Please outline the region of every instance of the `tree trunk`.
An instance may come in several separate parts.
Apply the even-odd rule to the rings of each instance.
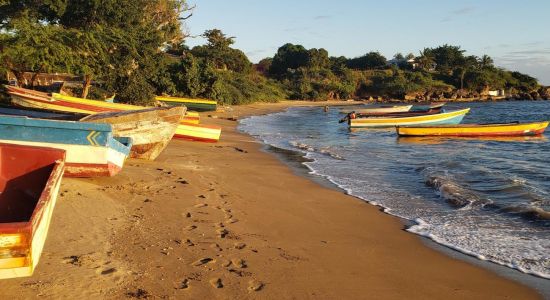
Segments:
[[[25,80],[24,76],[24,72],[17,71],[15,70],[11,70],[14,75],[16,78],[17,82],[17,86],[19,87],[23,87],[23,84]]]
[[[39,73],[37,71],[35,74],[34,72],[31,78],[30,87],[32,89],[34,89],[34,84]]]
[[[88,93],[91,86],[92,76],[90,75],[85,75],[84,78],[84,83],[81,98],[87,98]]]
[[[462,98],[463,92],[464,80],[465,72],[461,72],[461,79],[460,94],[460,98]]]

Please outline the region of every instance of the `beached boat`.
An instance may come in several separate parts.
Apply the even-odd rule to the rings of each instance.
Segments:
[[[132,138],[132,146],[130,156],[134,158],[153,160],[162,152],[172,138],[185,112],[186,107],[160,108],[161,107],[138,110],[101,113],[87,116],[81,119],[82,122],[103,123],[111,124],[113,128],[113,133],[115,137],[128,137]]]
[[[341,110],[341,113],[351,113],[351,112],[367,114],[372,114],[376,113],[381,114],[390,113],[407,112],[414,106],[412,105],[402,105],[392,106],[386,105],[384,106],[380,106],[350,110]]]
[[[39,261],[46,238],[64,170],[65,151],[57,149],[5,144],[0,144],[0,263],[0,279],[31,276]]]
[[[202,111],[215,111],[217,108],[217,102],[212,100],[200,99],[181,98],[177,97],[162,96],[158,96],[154,99],[168,105],[175,106],[179,106],[183,105],[187,106],[189,110]]]
[[[49,111],[66,112],[76,113],[93,114],[102,112],[134,110],[148,108],[146,107],[116,103],[110,103],[106,102],[59,95],[54,93],[53,96],[54,100],[39,98],[26,94],[17,93],[16,97],[11,91],[12,103],[18,106]],[[221,135],[221,127],[218,126],[197,124],[199,119],[198,113],[192,112],[186,112],[186,114],[178,126],[174,138],[196,141],[211,142],[217,142]]]
[[[221,135],[221,127],[208,125],[198,124],[198,114],[191,114],[191,118],[195,118],[196,122],[187,122],[186,116],[179,124],[173,137],[177,139],[181,139],[205,142],[217,142]],[[126,111],[146,108],[145,107],[126,104],[114,103],[110,103],[67,96],[56,94],[52,94],[53,99],[58,99],[61,101],[68,101],[80,105],[86,105],[85,107],[81,106],[83,108],[90,106],[95,106],[96,110],[99,106],[104,111]]]
[[[348,117],[347,119],[349,126],[353,128],[368,127],[389,127],[407,125],[419,125],[442,124],[459,124],[470,109],[468,107],[467,109],[435,114],[405,117],[372,117],[356,118]]]
[[[508,136],[530,136],[543,134],[549,123],[550,122],[546,121],[545,122],[523,123],[485,124],[473,124],[451,125],[425,126],[398,126],[396,130],[399,136],[447,136],[470,137],[480,137],[487,136],[491,137]]]
[[[48,112],[39,110],[21,109],[4,107],[0,107],[0,115],[22,116],[32,118],[48,119],[57,120],[72,120],[76,121],[86,116],[86,114],[66,113],[62,113]]]
[[[63,95],[57,93],[49,94],[33,90],[11,86],[6,86],[8,92],[11,96],[13,104],[20,107],[65,113],[69,112],[74,113],[91,114],[101,112],[119,111],[138,110],[148,108],[148,107],[127,104],[107,102],[99,100],[93,100]],[[199,124],[200,120],[200,115],[196,112],[186,111],[182,121],[188,123]]]
[[[0,143],[16,144],[32,146],[40,146],[66,150],[65,176],[75,177],[113,176],[121,170],[125,160],[130,153],[131,139],[124,137],[113,137],[112,125],[108,124],[85,123],[81,122],[49,120],[10,116],[0,116]]]

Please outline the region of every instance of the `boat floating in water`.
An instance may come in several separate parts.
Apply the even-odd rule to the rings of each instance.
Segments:
[[[80,121],[84,122],[101,123],[111,124],[113,128],[113,133],[115,137],[130,137],[132,140],[132,145],[130,157],[142,159],[153,160],[164,150],[172,138],[187,108],[183,107],[163,108],[152,108],[140,110],[100,113],[84,117]]]
[[[31,276],[39,261],[46,238],[64,170],[65,151],[57,149],[5,144],[0,144],[0,279]]]
[[[549,124],[548,120],[543,122],[525,123],[520,123],[516,122],[512,123],[490,124],[473,124],[451,125],[423,126],[400,126],[396,127],[397,134],[400,136],[445,136],[468,137],[491,137],[514,136],[530,136],[539,135],[543,133]]]
[[[367,114],[381,114],[392,113],[407,112],[414,106],[412,105],[398,105],[394,106],[390,105],[386,105],[382,106],[378,106],[366,108],[357,109],[353,110],[341,110],[341,113],[351,113],[351,112]]]
[[[374,127],[388,127],[408,125],[419,125],[442,124],[459,124],[470,109],[466,109],[434,114],[399,117],[376,116],[362,117],[355,117],[351,114],[341,121],[347,120],[349,127],[353,128]]]
[[[31,146],[39,146],[66,150],[65,176],[76,177],[112,176],[118,173],[122,168],[124,163],[130,152],[131,144],[131,139],[126,137],[114,137],[111,124],[104,124],[36,119],[24,117],[0,116],[0,143],[15,144]]]

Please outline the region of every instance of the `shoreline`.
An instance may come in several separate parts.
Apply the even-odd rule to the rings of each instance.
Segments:
[[[498,275],[525,285],[531,287],[545,297],[550,297],[550,287],[548,284],[549,280],[535,275],[522,272],[516,269],[487,260],[483,260],[448,246],[436,242],[428,237],[409,232],[417,237],[428,247],[444,254],[450,257],[455,258],[473,265],[479,266]],[[311,170],[303,163],[312,161],[304,157],[304,153],[297,150],[294,151],[280,148],[264,143],[264,151],[277,157],[283,163],[293,170],[295,175],[305,177],[325,188],[335,190],[376,207],[383,213],[399,219],[405,227],[404,231],[411,226],[417,224],[413,221],[390,214],[384,211],[384,207],[371,203],[367,200],[361,198],[350,194],[327,178],[316,174],[310,174]]]
[[[401,219],[380,212],[378,208],[338,191],[327,188],[297,174],[274,155],[263,151],[264,144],[236,129],[237,123],[229,118],[270,113],[286,108],[288,103],[251,105],[211,114],[218,118],[203,118],[204,123],[221,125],[223,130],[221,142],[214,144],[173,141],[155,162],[129,160],[121,173],[113,178],[64,179],[49,234],[40,263],[32,277],[0,281],[0,294],[14,298],[43,298],[98,297],[110,299],[129,298],[300,298],[456,298],[541,298],[534,290],[481,268],[445,255],[427,247],[418,236],[404,231]]]

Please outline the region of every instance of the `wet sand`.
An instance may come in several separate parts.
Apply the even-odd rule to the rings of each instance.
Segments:
[[[174,140],[155,162],[129,160],[121,173],[113,178],[79,179],[64,179],[49,234],[40,263],[32,277],[0,281],[0,295],[5,299],[107,298],[232,299],[252,298],[269,299],[310,298],[333,299],[414,299],[437,298],[462,299],[529,299],[541,298],[533,290],[498,276],[484,269],[447,256],[424,245],[418,237],[403,230],[404,226],[399,219],[382,213],[376,207],[297,175],[273,155],[262,151],[262,145],[250,137],[236,131],[237,122],[226,118],[271,112],[285,108],[286,103],[270,105],[253,105],[215,114],[219,118],[208,118],[206,113],[202,115],[202,123],[223,125],[222,139],[217,145]]]

